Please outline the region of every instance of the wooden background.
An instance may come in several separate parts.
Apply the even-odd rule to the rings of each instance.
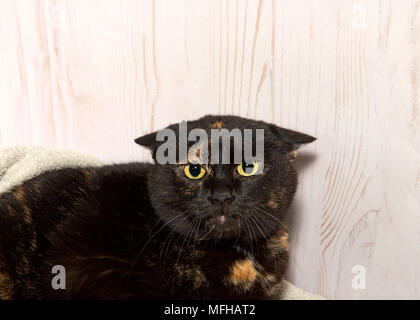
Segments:
[[[420,298],[420,1],[400,0],[319,0],[315,1],[289,0],[169,0],[163,1],[71,0],[0,0],[0,148],[18,144],[51,146],[82,151],[108,161],[149,160],[148,154],[133,143],[133,138],[173,122],[196,118],[207,113],[240,115],[268,121],[317,136],[317,142],[302,150],[297,165],[300,175],[300,185],[291,216],[293,254],[288,279],[298,286],[330,298]],[[352,289],[352,267],[359,264],[366,268],[366,289]]]

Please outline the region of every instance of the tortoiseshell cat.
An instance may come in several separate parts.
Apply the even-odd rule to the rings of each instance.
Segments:
[[[266,123],[233,116],[208,116],[187,123],[188,129],[201,128],[209,132],[215,128],[264,129],[264,168],[261,174],[253,175],[254,164],[223,164],[217,165],[138,163],[112,165],[96,168],[72,168],[50,171],[29,180],[0,196],[0,299],[277,299],[281,297],[280,286],[288,261],[288,234],[284,218],[296,189],[296,173],[292,163],[299,145],[311,142],[316,138]],[[66,288],[55,290],[51,286],[52,268],[56,265],[64,266],[66,271]],[[160,142],[156,141],[156,132],[137,139],[137,143],[150,149],[155,157]]]

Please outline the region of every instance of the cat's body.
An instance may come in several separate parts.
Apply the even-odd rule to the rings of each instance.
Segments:
[[[25,182],[0,196],[0,299],[267,299],[280,298],[280,290],[288,259],[288,233],[284,223],[284,217],[296,188],[296,175],[290,163],[290,154],[297,148],[292,145],[309,142],[314,139],[302,134],[308,141],[283,141],[275,156],[268,156],[261,177],[241,177],[228,166],[219,166],[229,172],[229,178],[208,167],[205,176],[199,180],[185,178],[183,166],[135,163],[92,168],[71,168],[47,172]],[[191,124],[196,127],[212,128],[214,123],[226,123],[226,128],[250,126],[250,120],[233,117],[205,117]],[[53,269],[56,265],[64,266],[66,271],[66,289],[52,289]],[[232,185],[229,198],[220,202],[221,181]],[[150,136],[137,142],[156,151]],[[281,171],[273,169],[273,160],[278,161]],[[252,121],[253,126],[268,126],[264,123]],[[273,148],[266,148],[266,153],[273,152]]]

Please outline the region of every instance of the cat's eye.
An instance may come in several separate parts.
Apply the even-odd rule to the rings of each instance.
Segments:
[[[191,179],[199,179],[203,177],[205,175],[206,171],[201,165],[197,164],[187,164],[184,168],[184,172],[187,177]]]
[[[245,176],[250,176],[255,175],[258,171],[259,167],[258,162],[254,161],[253,163],[243,163],[238,165],[237,167],[237,171],[240,175]]]

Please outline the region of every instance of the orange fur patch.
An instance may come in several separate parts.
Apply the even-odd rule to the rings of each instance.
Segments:
[[[179,279],[178,280],[181,284],[183,279],[184,280],[189,281],[193,283],[193,288],[196,289],[207,286],[208,282],[205,275],[202,270],[198,267],[193,267],[182,265],[177,264],[176,266],[175,264],[175,270],[177,271]]]
[[[13,284],[11,280],[8,276],[9,275],[5,274],[0,273],[0,300],[11,300],[14,298],[10,295],[13,290]]]
[[[216,128],[221,129],[223,124],[222,121],[218,121],[214,122],[211,126],[212,128]]]
[[[236,285],[242,285],[247,290],[253,283],[256,280],[258,273],[250,259],[246,259],[244,260],[239,260],[235,262],[231,268],[230,279],[231,282]]]
[[[279,241],[282,248],[284,248],[287,252],[289,249],[289,235],[290,234],[286,233],[284,234],[280,237],[280,241]]]
[[[274,255],[278,252],[283,250],[288,252],[289,248],[289,235],[287,231],[282,229],[280,229],[276,235],[271,238],[268,244],[268,248],[272,250]]]
[[[277,209],[279,206],[279,202],[277,198],[276,199],[276,194],[272,193],[270,195],[270,200],[268,201],[268,205],[272,208]],[[280,195],[279,199],[281,200],[282,198]]]
[[[289,154],[289,161],[291,162],[295,161],[295,160],[297,156],[297,152],[295,149],[293,152],[292,150]]]
[[[180,163],[199,163],[203,164],[209,160],[205,158],[207,157],[208,159],[208,148],[206,148],[205,142],[201,142],[199,145],[195,144],[188,149],[187,159],[182,159],[181,158]]]
[[[24,221],[28,224],[32,224],[33,222],[31,214],[31,209],[27,206],[25,204],[21,204],[23,205],[23,215]]]
[[[13,193],[15,197],[18,201],[24,201],[25,197],[25,191],[23,186],[21,185],[22,186],[18,186],[13,192]]]

